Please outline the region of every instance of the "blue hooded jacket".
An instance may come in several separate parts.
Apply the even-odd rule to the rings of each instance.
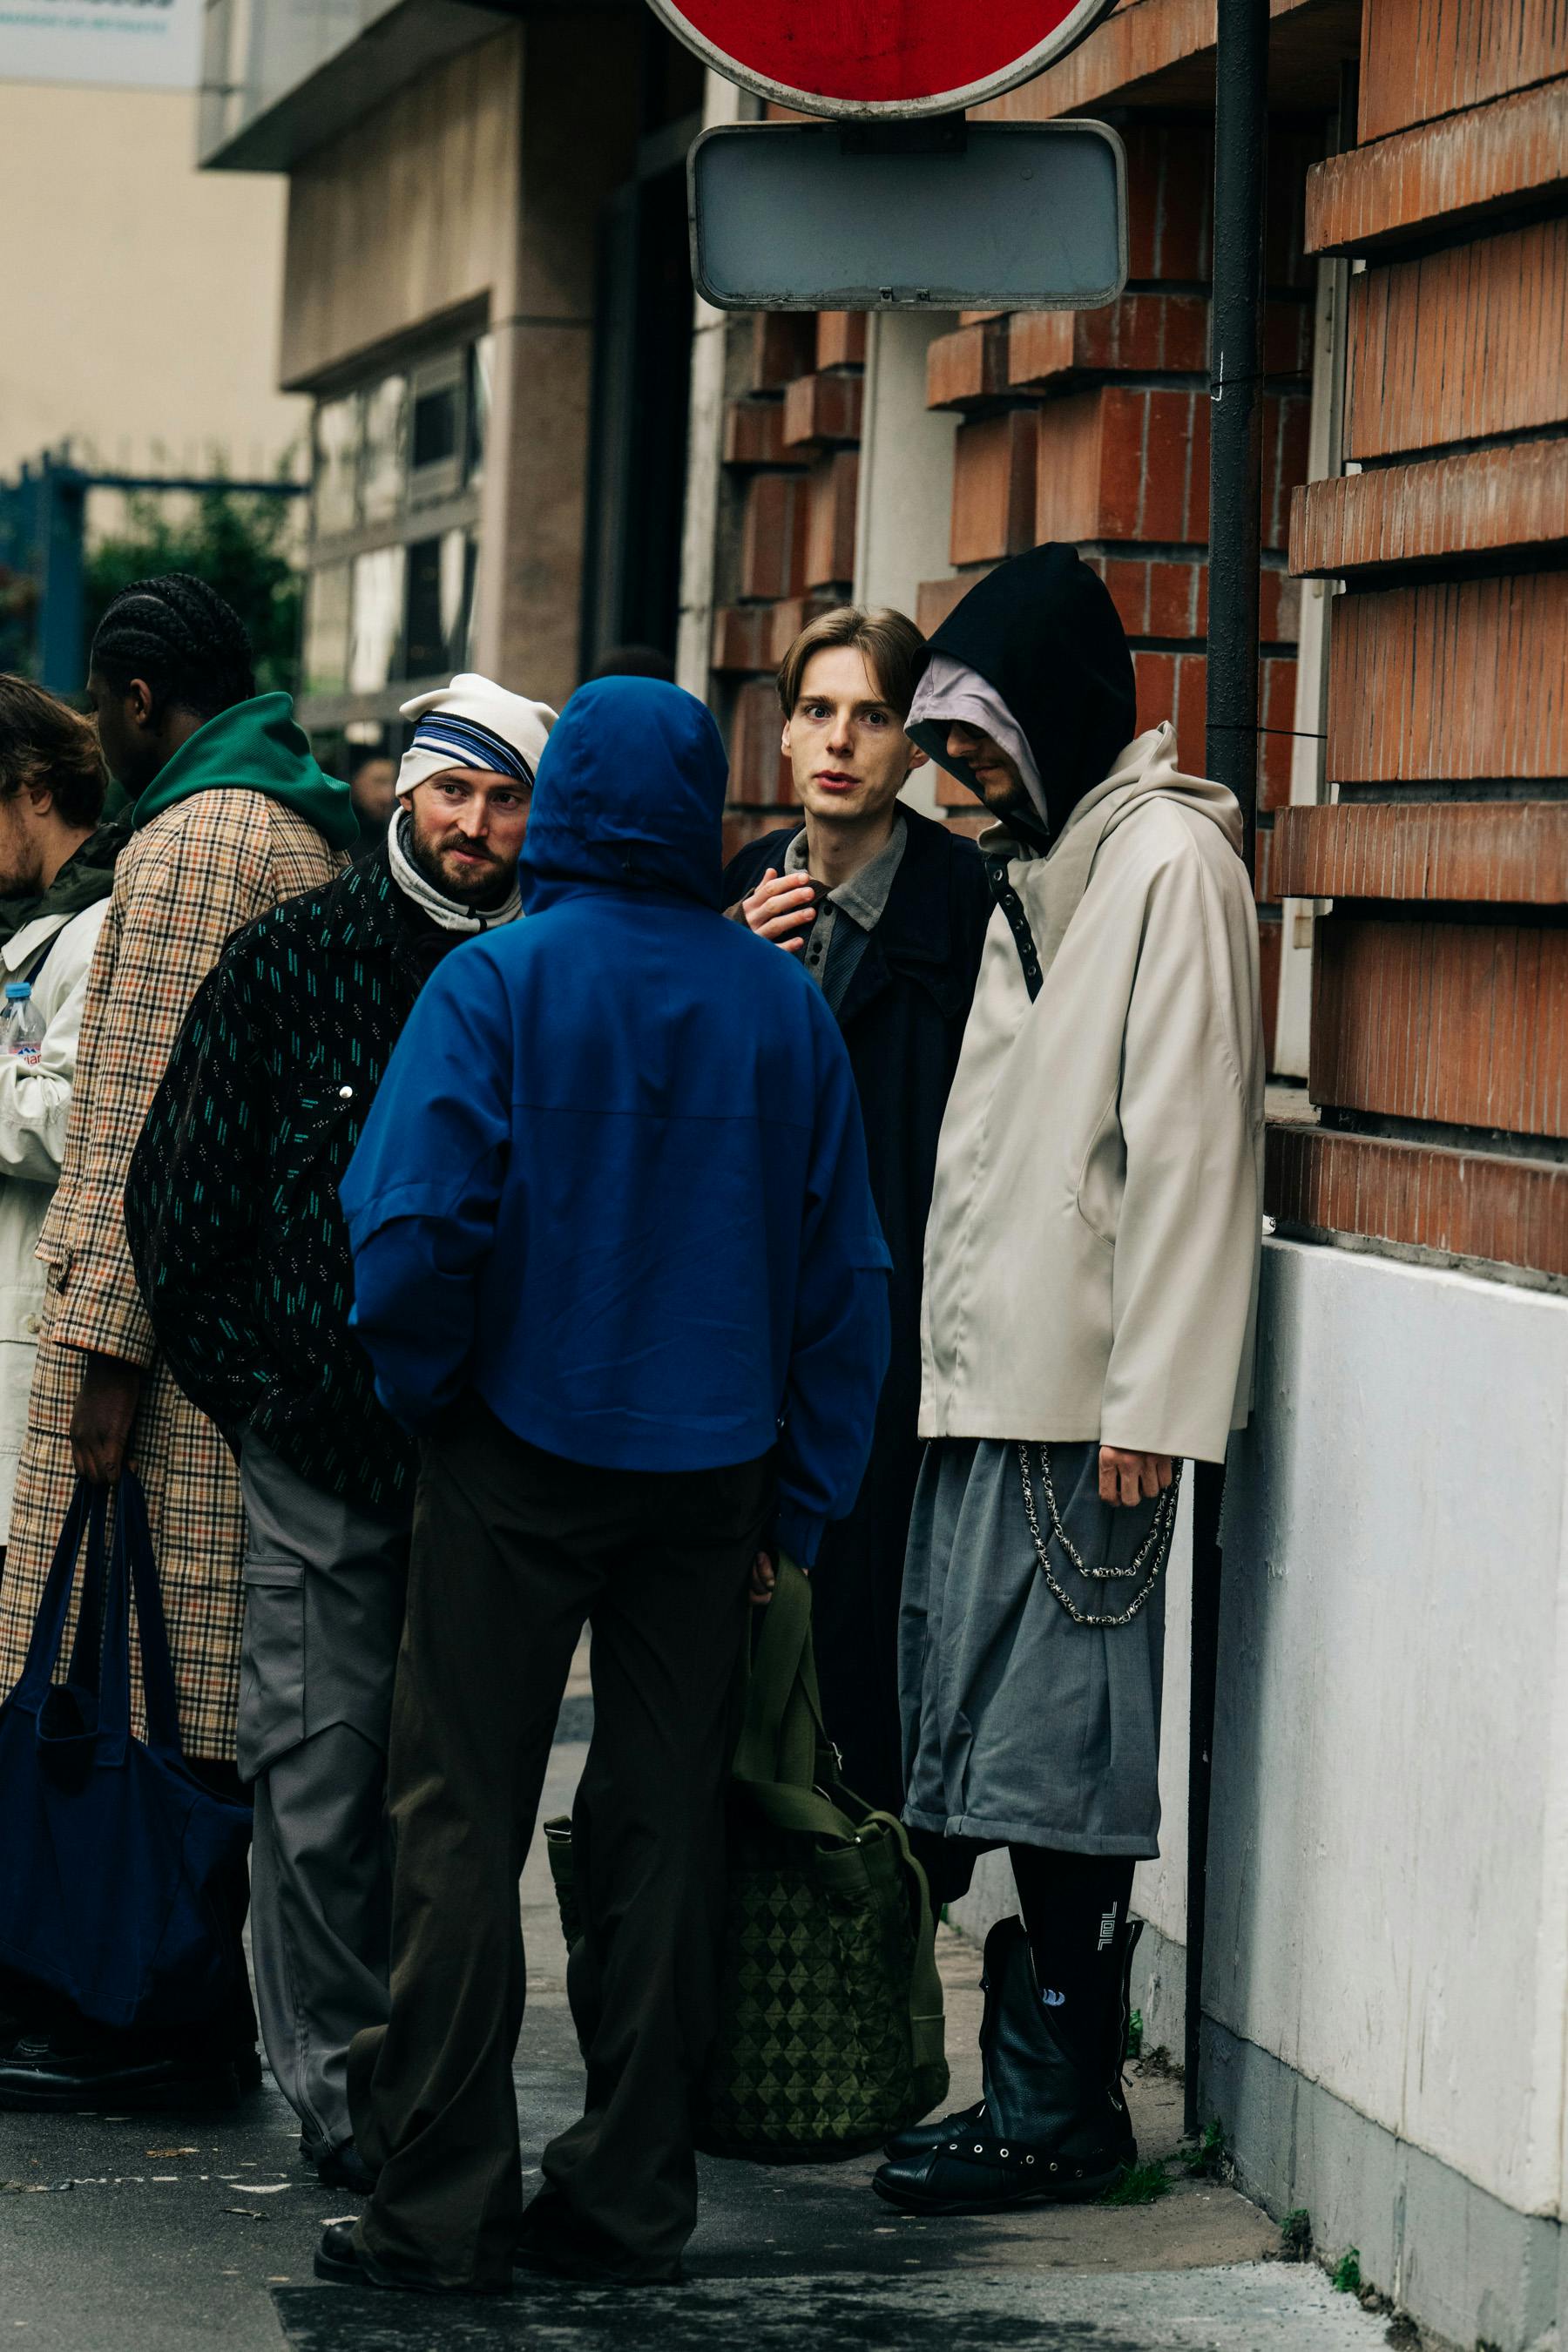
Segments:
[[[579,690],[556,723],[539,767],[521,874],[526,920],[472,940],[447,957],[424,989],[398,1043],[341,1191],[356,1265],[353,1325],[375,1368],[379,1397],[396,1419],[418,1428],[471,1386],[518,1436],[571,1461],[640,1472],[733,1465],[779,1448],[779,1544],[809,1566],[824,1524],[851,1509],[865,1469],[888,1350],[887,1254],[869,1192],[860,1112],[847,1053],[827,1004],[792,959],[721,915],[725,753],[711,715],[691,696],[660,682],[615,677]]]

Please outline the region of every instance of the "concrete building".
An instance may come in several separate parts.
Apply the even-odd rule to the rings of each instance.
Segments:
[[[211,12],[203,154],[216,171],[265,169],[288,175],[280,381],[311,402],[314,464],[303,658],[303,714],[330,753],[341,735],[392,740],[398,704],[420,687],[472,663],[558,705],[596,654],[618,641],[674,642],[683,510],[691,303],[686,253],[683,157],[701,118],[702,71],[638,4],[484,9],[437,0],[303,13],[266,6],[232,13],[223,0]]]
[[[1568,17],[1548,0],[1275,0],[1271,63],[1258,895],[1276,1089],[1258,1417],[1229,1465],[1202,2105],[1222,2120],[1244,2184],[1278,2213],[1305,2206],[1323,2252],[1359,2248],[1363,2274],[1454,2341],[1521,2352],[1568,2335]],[[615,638],[662,641],[729,730],[735,841],[788,806],[770,669],[807,614],[852,593],[938,617],[983,569],[1045,537],[1075,539],[1101,568],[1134,641],[1142,721],[1173,716],[1185,765],[1203,768],[1214,10],[1205,0],[1125,0],[1079,51],[990,110],[1007,118],[1092,112],[1120,127],[1131,161],[1131,282],[1112,310],[1078,316],[692,319],[678,167],[696,124],[740,111],[632,5],[491,12],[441,0],[284,14],[218,2],[207,160],[289,175],[282,380],[316,404],[307,713],[320,728],[383,728],[412,686],[468,658],[554,700]],[[1147,2037],[1180,2047],[1184,1964],[1185,1587],[1176,1562],[1167,1701],[1167,1859],[1141,1874]],[[1010,1902],[999,1865],[971,1898],[972,1926]],[[963,824],[973,804],[927,770],[924,787]]]
[[[68,439],[79,461],[118,471],[206,474],[217,461],[234,476],[269,476],[304,439],[309,412],[278,388],[278,345],[282,283],[284,194],[276,180],[247,174],[220,181],[196,169],[196,100],[194,92],[8,82],[0,59],[0,219],[5,220],[6,331],[0,340],[0,478]]]

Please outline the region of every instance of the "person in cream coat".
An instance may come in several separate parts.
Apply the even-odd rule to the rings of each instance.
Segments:
[[[35,1255],[40,1229],[59,1176],[89,968],[109,903],[114,860],[129,826],[119,823],[100,826],[107,780],[92,725],[45,690],[18,677],[0,676],[0,984],[29,982],[43,1036],[36,1061],[0,1052],[0,1563],[7,1536],[18,1458],[26,1423],[45,1287],[45,1269]]]
[[[1260,1244],[1264,1077],[1256,919],[1237,803],[1221,786],[1180,773],[1169,722],[1135,734],[1132,662],[1109,591],[1071,547],[1046,546],[987,575],[939,629],[908,726],[911,738],[980,794],[1000,823],[980,837],[997,901],[941,1136],[926,1245],[921,1433],[928,1442],[910,1526],[900,1658],[910,1823],[939,1899],[960,1891],[978,1851],[1009,1849],[1023,1916],[999,1922],[987,1942],[982,2103],[896,2142],[875,2186],[906,2210],[982,2212],[1099,2192],[1136,2156],[1121,2090],[1134,1861],[1156,1855],[1164,1582],[1184,1457],[1218,1462],[1248,1412]]]

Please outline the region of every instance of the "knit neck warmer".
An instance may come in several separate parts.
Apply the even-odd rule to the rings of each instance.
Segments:
[[[387,835],[387,854],[393,879],[408,898],[443,930],[476,934],[509,924],[521,917],[522,909],[515,874],[508,898],[497,907],[480,910],[449,898],[437,889],[416,865],[407,845],[411,817],[405,810],[397,813]]]

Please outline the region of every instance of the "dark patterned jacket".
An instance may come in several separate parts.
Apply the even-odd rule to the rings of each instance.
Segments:
[[[460,935],[441,931],[394,885],[384,848],[321,890],[286,901],[235,935],[192,1003],[137,1145],[125,1188],[125,1220],[138,1281],[160,1345],[181,1389],[232,1443],[252,1431],[314,1486],[371,1508],[395,1509],[413,1498],[416,1445],[376,1402],[370,1364],[348,1328],[353,1273],[337,1190],[419,984]]]

